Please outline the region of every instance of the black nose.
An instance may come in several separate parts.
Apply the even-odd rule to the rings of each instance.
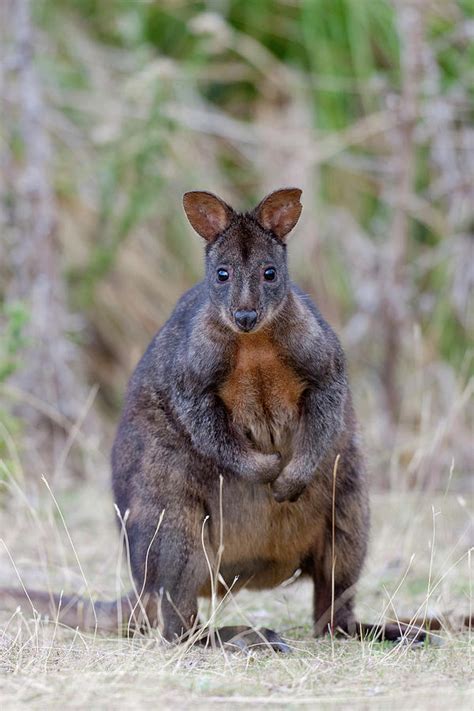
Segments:
[[[257,319],[257,312],[254,310],[237,310],[234,314],[235,321],[239,328],[244,331],[248,331],[252,330],[256,323]]]

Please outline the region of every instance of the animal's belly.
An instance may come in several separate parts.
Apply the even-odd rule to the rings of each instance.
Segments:
[[[224,481],[222,499],[222,539],[224,548],[221,558],[221,572],[227,584],[239,587],[243,585],[256,588],[273,587],[292,576],[303,560],[320,545],[325,532],[325,520],[315,488],[311,486],[296,503],[278,503],[274,500],[269,486],[253,485],[247,481]],[[211,513],[211,538],[215,546],[220,540],[220,513],[217,509]]]
[[[222,506],[223,540],[224,548],[221,560],[221,569],[227,584],[232,584],[235,577],[239,577],[237,587],[243,584],[253,587],[273,587],[292,575],[323,533],[323,517],[320,511],[317,493],[310,486],[296,503],[276,503],[269,486],[254,485],[247,481],[229,478],[224,481]],[[299,405],[305,384],[289,365],[266,333],[259,333],[243,336],[236,345],[233,367],[219,393],[234,422],[251,441],[256,449],[268,453],[277,451],[282,455],[283,464],[291,459],[293,439],[299,423]],[[215,502],[211,515],[211,538],[215,547],[220,538],[220,508]]]
[[[271,589],[291,579],[298,570],[298,565],[291,565],[282,562],[255,558],[256,559],[230,563],[222,562],[219,568],[219,581],[217,587],[217,593],[221,596],[225,595],[229,590],[235,593],[244,588],[256,590]],[[211,597],[212,593],[210,578],[199,592],[199,597]]]

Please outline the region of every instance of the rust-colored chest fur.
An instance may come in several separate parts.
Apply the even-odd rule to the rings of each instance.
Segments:
[[[268,334],[261,332],[239,336],[237,341],[233,361],[233,366],[226,380],[220,388],[220,396],[231,413],[235,423],[242,428],[258,449],[264,452],[280,451],[283,456],[291,446],[291,436],[298,421],[298,403],[305,386],[303,382],[285,361]]]

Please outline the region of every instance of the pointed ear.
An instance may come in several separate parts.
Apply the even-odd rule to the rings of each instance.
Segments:
[[[300,202],[302,191],[297,188],[287,188],[273,192],[263,199],[254,212],[256,218],[263,228],[274,233],[276,237],[282,240],[295,226],[300,216],[302,210],[302,206]]]
[[[190,223],[196,232],[209,242],[214,241],[220,234],[226,230],[230,223],[234,214],[232,208],[214,194],[204,191],[192,191],[184,194],[183,199],[183,204],[185,212]]]

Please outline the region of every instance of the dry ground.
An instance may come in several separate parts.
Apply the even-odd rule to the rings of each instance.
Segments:
[[[299,582],[264,593],[243,592],[231,599],[219,616],[220,620],[274,627],[288,639],[295,650],[288,657],[264,651],[248,655],[179,648],[164,649],[156,636],[130,640],[78,634],[50,622],[34,620],[30,610],[0,613],[0,708],[112,708],[238,708],[245,706],[296,708],[404,708],[457,709],[472,708],[473,696],[471,682],[472,639],[470,630],[459,636],[445,631],[435,645],[417,647],[339,640],[312,640],[310,627],[311,585]],[[436,611],[470,610],[472,595],[472,567],[469,553],[472,503],[459,495],[387,494],[373,496],[372,547],[358,596],[360,618],[377,621],[384,613],[392,617]],[[64,522],[47,488],[35,498],[9,479],[8,492],[1,501],[0,585],[16,583],[19,575],[26,584],[39,588],[70,591],[85,590],[84,577],[93,595],[111,597],[129,586],[115,525],[110,493],[106,485],[83,485],[79,491],[58,493],[57,500]]]

